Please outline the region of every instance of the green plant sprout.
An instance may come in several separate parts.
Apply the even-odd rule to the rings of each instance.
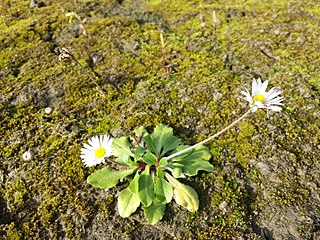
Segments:
[[[160,38],[162,50],[162,64],[164,75],[165,80],[167,77],[167,73],[166,58],[165,44],[164,40],[163,35],[164,34],[160,33]]]
[[[274,87],[267,91],[268,80],[262,83],[260,79],[257,80],[253,79],[252,84],[252,93],[250,94],[248,90],[241,92],[244,96],[244,99],[249,102],[249,109],[246,113],[222,130],[203,141],[191,146],[183,145],[180,139],[173,135],[173,129],[162,124],[157,125],[151,134],[143,127],[139,127],[134,131],[135,135],[132,142],[127,137],[111,138],[107,135],[93,137],[89,140],[89,144],[85,144],[81,151],[81,157],[85,165],[89,167],[107,161],[110,165],[94,172],[87,178],[87,182],[96,188],[109,189],[128,178],[130,184],[121,191],[118,197],[118,210],[121,217],[127,218],[141,206],[144,211],[145,218],[150,224],[154,224],[161,220],[165,212],[166,204],[170,203],[174,197],[175,202],[191,212],[197,211],[199,207],[199,201],[197,192],[192,188],[180,182],[178,179],[197,175],[199,171],[213,172],[214,167],[209,161],[211,158],[211,154],[208,148],[203,144],[218,136],[232,127],[253,112],[257,111],[259,108],[276,111],[281,111],[283,97],[278,96],[282,93]]]

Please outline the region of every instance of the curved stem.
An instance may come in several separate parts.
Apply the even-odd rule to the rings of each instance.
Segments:
[[[71,55],[73,60],[80,66],[85,73],[96,86],[96,87],[100,94],[106,98],[108,102],[111,106],[113,110],[118,116],[121,121],[122,119],[123,124],[127,131],[129,131],[129,127],[126,122],[125,120],[113,104],[109,99],[105,92],[102,89],[92,76],[80,62],[72,55]],[[137,144],[138,144],[138,141],[135,135],[134,138],[134,139]]]
[[[248,116],[252,109],[251,107],[248,111],[239,118],[226,127],[210,137],[198,143],[180,151],[173,154],[167,157],[167,160],[169,160],[188,151],[189,151],[196,147],[200,145],[202,145],[220,135],[224,132],[228,130],[232,127],[238,123],[243,119]]]

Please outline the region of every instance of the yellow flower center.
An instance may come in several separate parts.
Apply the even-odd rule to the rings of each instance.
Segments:
[[[96,158],[100,158],[104,156],[106,152],[106,150],[104,148],[100,147],[96,149],[95,152],[95,156]]]
[[[262,103],[264,103],[265,99],[264,95],[262,94],[258,94],[254,96],[253,99],[254,100],[256,100]]]

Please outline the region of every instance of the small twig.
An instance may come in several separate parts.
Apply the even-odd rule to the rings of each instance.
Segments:
[[[96,77],[101,78],[102,76],[98,73],[95,71],[94,66],[95,64],[93,59],[89,48],[87,47],[89,46],[84,46],[84,50],[88,58],[88,66],[91,70],[91,71]],[[109,82],[109,84],[113,85],[120,94],[122,95],[122,93],[120,89],[115,82],[112,82],[109,78],[105,79]],[[90,40],[90,36],[87,36],[89,40]]]
[[[260,47],[260,49],[261,53],[267,57],[272,59],[276,61],[278,61],[281,59],[277,56],[273,56],[273,54],[269,51],[268,50],[265,46],[264,46]]]
[[[165,46],[163,37],[162,33],[160,33],[160,37],[162,48],[162,63],[164,74],[164,78],[167,78],[167,72],[166,61],[166,57]]]
[[[121,96],[123,96],[121,91],[117,84],[109,79],[110,78],[106,78],[106,79],[108,82],[110,84],[119,92]],[[100,78],[102,77],[101,74],[97,73],[94,69],[91,69],[91,70],[96,77]]]

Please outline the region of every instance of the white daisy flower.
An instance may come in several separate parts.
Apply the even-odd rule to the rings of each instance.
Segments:
[[[112,154],[112,138],[109,137],[109,135],[104,135],[100,136],[95,136],[88,140],[88,144],[84,143],[84,147],[81,150],[81,154],[80,156],[85,165],[89,167],[105,162],[105,158],[111,156]]]
[[[241,91],[241,93],[245,95],[244,99],[249,102],[252,109],[251,111],[254,112],[259,108],[276,111],[278,112],[282,110],[281,106],[285,105],[282,103],[283,99],[283,97],[278,97],[281,93],[278,89],[274,88],[271,88],[267,93],[266,89],[268,84],[267,80],[262,83],[260,78],[257,79],[257,82],[253,77],[252,86],[252,92],[251,96],[249,92],[246,88],[245,90],[247,91]]]

